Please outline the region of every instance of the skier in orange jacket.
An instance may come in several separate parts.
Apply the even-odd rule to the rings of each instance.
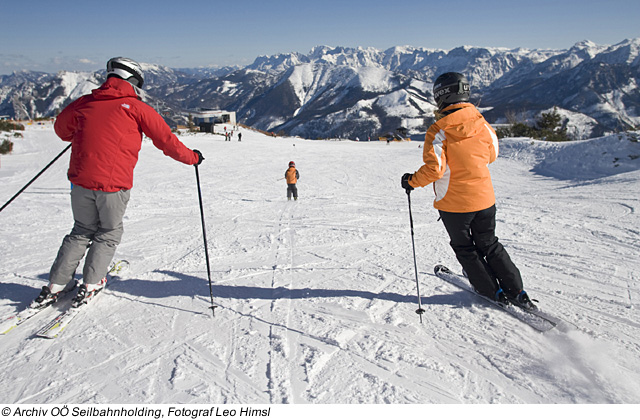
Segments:
[[[294,200],[298,199],[297,185],[297,181],[299,178],[299,173],[295,166],[294,161],[290,161],[289,166],[285,173],[285,177],[287,185],[287,197],[289,201],[293,195]]]
[[[499,148],[498,139],[494,130],[470,101],[470,86],[464,75],[457,73],[446,73],[439,76],[434,83],[434,97],[437,103],[436,122],[427,130],[423,151],[424,165],[413,174],[407,173],[402,176],[401,185],[408,193],[415,188],[434,184],[435,197],[434,206],[438,210],[450,238],[450,244],[470,282],[478,293],[505,304],[511,302],[530,308],[535,307],[524,290],[520,273],[495,235],[495,197],[488,165],[496,160]]]

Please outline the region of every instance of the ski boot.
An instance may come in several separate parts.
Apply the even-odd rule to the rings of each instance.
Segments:
[[[38,297],[30,304],[30,308],[34,309],[38,309],[46,307],[51,305],[56,302],[62,290],[58,285],[51,285],[55,289],[59,289],[55,292],[52,292],[51,288],[47,285],[42,287],[42,289]]]
[[[496,293],[494,297],[494,300],[500,305],[504,307],[508,306],[510,304],[509,300],[504,292],[502,288],[500,288]]]
[[[538,308],[529,297],[527,293],[523,290],[514,297],[509,299],[513,304],[518,306],[526,310],[534,311]]]
[[[72,306],[77,307],[84,305],[103,289],[107,281],[106,277],[96,284],[87,284],[83,283],[79,288],[76,296],[73,301]]]

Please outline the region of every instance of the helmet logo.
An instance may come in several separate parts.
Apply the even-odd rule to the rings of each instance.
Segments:
[[[444,88],[439,90],[434,93],[434,98],[436,99],[442,95],[446,94],[451,93],[451,86],[448,86]]]

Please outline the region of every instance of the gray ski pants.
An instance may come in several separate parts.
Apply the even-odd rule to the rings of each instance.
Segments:
[[[121,240],[123,232],[123,219],[130,196],[130,190],[123,190],[116,192],[106,192],[90,190],[74,185],[71,192],[71,202],[73,215],[75,223],[71,232],[64,238],[55,260],[51,268],[49,279],[51,284],[67,285],[73,278],[77,267],[89,248],[83,270],[83,279],[86,284],[97,284],[105,277],[110,263]]]

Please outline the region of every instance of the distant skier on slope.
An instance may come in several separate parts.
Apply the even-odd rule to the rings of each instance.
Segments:
[[[289,166],[285,173],[285,177],[287,185],[287,197],[290,201],[293,195],[294,200],[298,200],[297,181],[299,178],[299,173],[295,166],[294,161],[290,161]]]
[[[133,175],[142,141],[142,133],[146,134],[164,154],[180,162],[190,165],[199,165],[204,159],[199,151],[189,149],[175,136],[162,118],[153,108],[142,101],[143,72],[139,64],[127,58],[117,57],[109,60],[107,64],[107,80],[97,89],[71,103],[57,117],[54,127],[56,133],[61,139],[73,143],[67,178],[72,182],[71,201],[74,223],[72,230],[64,239],[50,271],[49,282],[31,305],[35,307],[46,306],[56,301],[59,294],[73,278],[76,269],[88,248],[83,271],[83,284],[78,292],[77,301],[88,298],[104,287],[106,273],[123,233],[123,219],[133,183]]]
[[[535,307],[523,289],[521,274],[495,235],[496,216],[495,197],[488,165],[496,160],[498,153],[498,139],[493,129],[470,102],[470,85],[464,75],[450,72],[440,75],[435,81],[433,90],[438,109],[435,113],[436,121],[426,132],[423,153],[424,165],[413,174],[406,173],[402,176],[401,185],[408,193],[416,187],[423,187],[434,182],[435,199],[434,206],[438,210],[450,238],[450,244],[469,281],[478,293],[502,303],[513,302],[529,308]]]

